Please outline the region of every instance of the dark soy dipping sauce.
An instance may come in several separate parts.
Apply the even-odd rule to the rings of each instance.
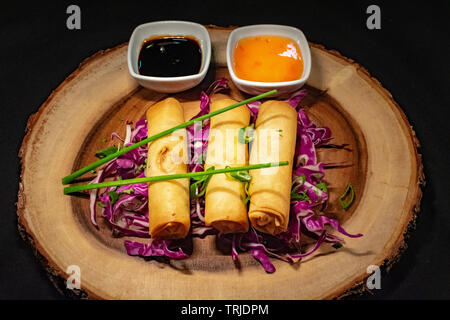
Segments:
[[[199,73],[201,67],[202,57],[202,52],[199,44],[195,39],[181,36],[176,36],[172,37],[165,37],[151,38],[144,41],[141,47],[138,60],[138,70],[141,75],[160,77],[174,77],[191,75]]]

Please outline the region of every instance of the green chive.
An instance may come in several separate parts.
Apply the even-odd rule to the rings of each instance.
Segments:
[[[306,179],[305,175],[302,175],[298,176],[295,178],[293,183],[295,184],[296,183],[300,182],[299,184],[300,186],[304,185],[304,184],[306,180]]]
[[[324,182],[322,182],[318,184],[314,187],[316,187],[320,190],[326,193],[327,193],[327,184]]]
[[[110,147],[97,151],[95,154],[96,157],[102,159],[117,152],[118,150],[119,149],[115,146],[111,146],[113,147]]]
[[[291,190],[291,194],[290,196],[291,200],[302,201],[306,201],[311,202],[311,201],[308,195],[305,193],[304,192],[298,193],[293,190],[292,192]]]
[[[137,174],[143,170],[146,169],[146,164],[142,164],[144,165],[141,165],[135,169],[135,173]]]
[[[354,189],[353,188],[351,184],[348,184],[348,185],[344,193],[339,197],[339,201],[341,206],[344,210],[347,210],[353,202],[355,195]],[[346,200],[344,199],[349,198]]]
[[[119,194],[117,192],[113,191],[109,191],[108,194],[110,198],[111,202],[111,204],[113,204],[118,200],[119,196]]]
[[[227,173],[227,175],[239,181],[243,182],[247,182],[251,181],[252,176],[250,175],[248,170],[241,170],[243,171],[239,171],[231,172]],[[224,167],[227,169],[232,168],[229,166]]]
[[[132,187],[126,190],[121,191],[121,194],[128,194],[128,195],[132,193],[133,191],[134,193],[134,189]]]
[[[240,142],[242,144],[247,144],[253,140],[254,138],[254,124],[249,125],[249,126],[241,128],[238,133],[238,142]]]
[[[256,101],[271,95],[277,92],[277,90],[272,90],[262,94],[239,102],[235,104],[229,106],[209,113],[181,124],[174,127],[161,132],[157,134],[142,140],[132,145],[123,148],[123,149],[116,152],[98,160],[74,172],[67,176],[62,179],[62,184],[68,184],[78,177],[86,173],[111,160],[116,158],[125,153],[136,148],[147,144],[150,142],[170,134],[176,131],[187,127],[193,124],[198,121],[202,121],[217,115],[254,101]]]
[[[231,177],[232,177],[242,182],[249,182],[252,178],[253,177],[249,174],[248,170],[242,170],[244,171],[231,172],[229,173]]]
[[[244,192],[246,196],[243,200],[244,204],[247,204],[248,203],[250,199],[249,188],[250,182],[245,182],[244,185]]]
[[[248,190],[250,181],[251,181],[252,177],[249,173],[249,171],[247,170],[240,170],[242,171],[238,171],[226,173],[226,175],[241,182],[245,182],[242,185],[244,189],[245,198],[242,199],[242,200],[246,205],[250,199],[250,195]],[[225,169],[230,169],[231,167],[226,165]]]
[[[332,245],[333,248],[338,249],[343,247],[344,246],[340,243],[336,243]]]
[[[297,192],[297,189],[302,186],[303,186],[306,181],[306,179],[305,175],[296,176],[293,182],[293,188],[292,188],[290,196],[291,200],[302,201],[306,201],[311,202],[311,201],[308,195],[304,192]],[[298,184],[296,187],[295,184],[298,183]]]
[[[203,181],[210,175],[206,174],[206,173],[210,171],[216,170],[214,166],[211,167],[206,170],[202,172],[205,173],[205,174],[200,175],[191,177],[192,180],[199,181]]]
[[[280,161],[282,162],[267,163],[224,169],[208,170],[200,172],[194,172],[178,174],[173,174],[140,178],[127,179],[125,180],[108,181],[97,183],[78,185],[67,187],[64,188],[64,194],[68,194],[82,191],[87,190],[98,189],[107,187],[128,185],[160,181],[164,181],[177,179],[190,178],[195,179],[201,177],[217,174],[239,171],[246,170],[253,170],[265,168],[281,166],[285,166],[290,163],[287,161]]]
[[[190,185],[190,197],[193,198],[197,198],[202,197],[206,193],[206,189],[212,175],[204,175],[196,178],[192,178],[197,181],[195,182]],[[206,172],[208,171],[212,171],[215,169],[214,165],[206,170]],[[200,187],[200,193],[197,193],[198,188],[196,187]]]

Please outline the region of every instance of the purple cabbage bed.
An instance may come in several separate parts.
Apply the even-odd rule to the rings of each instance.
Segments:
[[[191,228],[190,237],[203,238],[210,235],[217,235],[217,247],[226,248],[233,260],[237,260],[239,253],[250,252],[261,264],[266,272],[271,273],[276,272],[270,258],[276,258],[290,263],[294,263],[314,253],[324,242],[333,244],[336,248],[342,245],[344,239],[328,232],[331,228],[348,237],[359,237],[363,234],[350,234],[343,229],[339,222],[326,216],[320,210],[329,198],[324,180],[324,164],[317,161],[316,147],[327,143],[331,138],[331,131],[326,127],[318,127],[311,122],[303,109],[299,107],[300,102],[308,93],[303,89],[291,95],[287,102],[297,110],[298,118],[297,141],[293,167],[293,180],[291,196],[291,209],[288,230],[276,236],[261,233],[251,227],[247,233],[221,234],[211,227],[205,225],[204,212],[204,197],[193,197],[190,204],[191,214]],[[141,238],[149,238],[148,205],[148,187],[146,183],[108,188],[100,193],[96,190],[90,191],[90,211],[92,223],[97,227],[96,214],[97,205],[102,208],[102,215],[108,222],[115,236],[129,236]],[[141,146],[109,162],[98,172],[96,178],[90,183],[97,183],[106,179],[111,180],[136,178],[145,176],[147,153],[147,146]],[[127,254],[146,257],[166,257],[172,259],[183,259],[189,257],[189,240],[154,240],[145,242],[125,240],[124,243]],[[187,128],[188,148],[190,156],[188,168],[191,172],[203,171],[209,132],[209,118],[202,123],[198,122]],[[141,119],[133,127],[131,123],[126,123],[126,136],[123,140],[117,133],[111,133],[111,139],[117,139],[124,147],[137,142],[147,137],[147,128],[146,119]],[[210,112],[210,96],[219,91],[228,88],[227,80],[223,78],[213,83],[200,97],[200,112],[194,118]],[[251,122],[255,122],[261,102],[254,102],[247,105],[251,113]],[[302,234],[314,239],[315,243],[309,251],[303,252]],[[201,194],[203,190],[197,190],[197,194]],[[199,184],[198,189],[203,187]]]

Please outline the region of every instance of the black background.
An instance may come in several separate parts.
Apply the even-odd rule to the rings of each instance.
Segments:
[[[407,241],[409,248],[389,273],[382,276],[382,289],[351,298],[356,299],[450,299],[450,249],[449,158],[450,136],[446,114],[450,104],[449,23],[450,1],[369,1],[217,1],[136,1],[106,2],[92,1],[66,1],[2,4],[0,11],[0,118],[1,166],[0,175],[1,187],[0,238],[0,299],[64,299],[53,286],[33,255],[31,248],[22,241],[17,231],[16,207],[20,165],[17,154],[24,136],[27,118],[37,110],[55,88],[86,58],[98,51],[126,42],[137,25],[151,21],[171,19],[189,20],[205,24],[214,24],[223,26],[272,23],[296,26],[304,32],[309,41],[322,44],[360,63],[390,91],[407,116],[421,143],[426,181],[421,211],[418,217],[416,227]],[[66,7],[74,3],[81,7],[82,30],[72,31],[66,28]],[[378,4],[381,9],[382,30],[367,30],[366,25],[366,7],[371,4]]]

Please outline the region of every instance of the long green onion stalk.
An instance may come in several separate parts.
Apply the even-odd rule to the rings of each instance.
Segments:
[[[194,178],[203,177],[207,175],[211,175],[223,173],[236,172],[246,170],[252,170],[265,168],[272,167],[284,166],[288,165],[288,161],[280,161],[282,162],[265,163],[245,166],[224,168],[224,169],[209,170],[198,172],[194,172],[178,174],[173,174],[131,179],[112,181],[108,181],[99,183],[79,185],[67,187],[64,188],[64,194],[69,194],[82,191],[110,187],[128,185],[153,182],[187,178]]]
[[[277,92],[276,90],[272,90],[256,96],[242,101],[237,103],[215,111],[209,113],[186,122],[147,138],[140,141],[132,145],[126,147],[114,153],[108,155],[82,168],[67,176],[62,179],[62,184],[65,185],[70,183],[82,175],[93,170],[101,165],[110,161],[134,149],[149,143],[150,142],[170,134],[177,130],[185,128],[193,124],[198,121],[202,121],[225,112],[254,101],[259,100],[266,97],[271,95]]]

